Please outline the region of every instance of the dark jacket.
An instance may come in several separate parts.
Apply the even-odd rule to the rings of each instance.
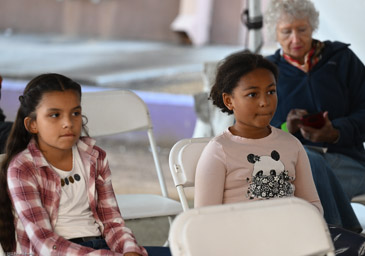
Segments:
[[[277,50],[275,54],[267,58],[279,67],[279,73],[277,89],[278,97],[278,107],[271,124],[276,127],[280,127],[286,120],[287,115],[290,110],[296,108],[305,109],[310,113],[315,113],[321,111],[328,111],[330,120],[335,128],[339,129],[340,133],[340,138],[337,144],[323,143],[312,143],[304,139],[299,132],[294,135],[305,145],[314,145],[328,147],[328,152],[342,153],[365,163],[365,153],[363,145],[365,138],[365,69],[364,65],[353,52],[349,49],[347,44],[336,42],[325,41],[325,46],[320,60],[308,74],[290,64],[280,55],[280,50]]]
[[[2,109],[0,107],[0,122],[4,122],[6,117],[5,116],[3,113]]]

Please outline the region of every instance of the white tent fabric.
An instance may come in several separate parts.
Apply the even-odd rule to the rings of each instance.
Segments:
[[[185,32],[191,41],[193,45],[198,46],[204,45],[209,42],[210,36],[211,17],[213,5],[213,0],[181,0],[180,3],[179,15],[176,18],[171,25],[172,30],[178,32]]]
[[[320,14],[319,30],[312,37],[322,40],[340,41],[342,42],[351,44],[350,48],[354,51],[357,56],[365,63],[365,46],[364,48],[365,35],[363,26],[365,22],[365,17],[364,13],[365,9],[365,0],[349,0],[345,1],[341,0],[312,0]]]

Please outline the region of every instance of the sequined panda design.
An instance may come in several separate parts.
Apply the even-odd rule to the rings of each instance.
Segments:
[[[286,171],[283,163],[279,160],[280,156],[277,151],[273,150],[271,153],[271,156],[261,156],[250,154],[247,156],[247,160],[254,165],[251,182],[248,177],[249,186],[247,196],[251,199],[257,198],[262,199],[267,199],[271,198],[292,196],[294,191],[293,186],[290,181],[294,179],[288,175],[288,171]]]

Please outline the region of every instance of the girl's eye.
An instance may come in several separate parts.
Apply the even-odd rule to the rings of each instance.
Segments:
[[[247,96],[252,98],[256,96],[258,94],[256,93],[249,93]]]
[[[73,113],[73,116],[80,116],[81,114],[81,112],[79,111],[77,111]]]
[[[59,113],[54,113],[49,115],[51,116],[49,117],[55,118],[59,117]]]
[[[276,90],[271,90],[267,93],[270,95],[272,95],[276,94]]]

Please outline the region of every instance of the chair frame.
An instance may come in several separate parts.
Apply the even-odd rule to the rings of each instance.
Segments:
[[[196,164],[205,146],[211,139],[211,137],[203,137],[201,138],[195,138],[183,139],[177,142],[172,148],[169,155],[169,163],[170,171],[182,205],[184,211],[188,211],[189,207],[186,194],[185,193],[184,188],[189,187],[194,187],[195,179],[195,172]],[[189,161],[184,160],[189,157]]]
[[[136,219],[152,217],[170,216],[174,216],[182,211],[181,204],[177,201],[169,198],[167,189],[160,162],[149,111],[147,106],[143,100],[135,93],[129,90],[110,90],[106,91],[90,92],[82,94],[82,109],[88,120],[89,135],[92,137],[105,136],[126,133],[136,131],[146,131],[153,158],[162,196],[153,194],[134,194],[116,195],[118,203],[124,219]],[[141,210],[144,206],[151,205],[153,203],[159,204],[148,212],[142,212]],[[126,199],[130,199],[128,205],[123,203]],[[142,203],[144,198],[149,204]],[[113,113],[106,116],[105,113]],[[168,222],[172,223],[170,217]],[[113,119],[114,115],[118,117]]]

